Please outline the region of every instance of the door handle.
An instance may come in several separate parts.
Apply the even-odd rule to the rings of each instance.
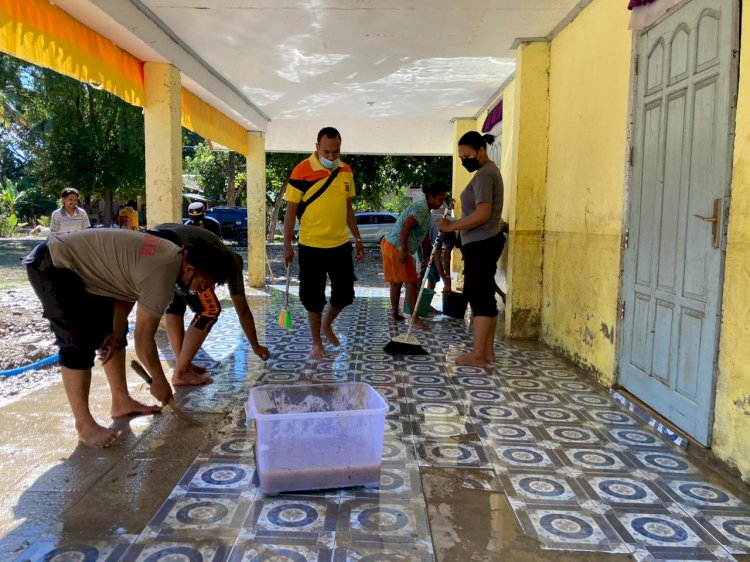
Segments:
[[[706,216],[695,214],[693,216],[703,221],[711,223],[712,227],[712,245],[715,249],[719,247],[719,219],[721,211],[721,199],[714,199],[713,208],[713,214],[710,216]]]

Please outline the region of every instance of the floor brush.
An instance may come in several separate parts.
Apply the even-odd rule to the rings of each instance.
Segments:
[[[290,263],[287,266],[286,277],[285,303],[280,313],[278,321],[279,326],[283,329],[292,329],[293,324],[291,312],[289,308],[289,295],[290,273]]]
[[[393,337],[384,347],[384,352],[393,355],[427,355],[427,351],[422,347],[416,337],[412,336],[411,333],[415,320],[418,316],[418,311],[421,298],[429,276],[429,270],[433,261],[436,250],[442,239],[443,234],[441,231],[434,241],[425,272],[422,278],[420,287],[408,326],[406,334]],[[443,218],[447,217],[450,209],[447,205],[443,214]]]

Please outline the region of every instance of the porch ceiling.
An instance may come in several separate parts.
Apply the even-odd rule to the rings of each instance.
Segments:
[[[144,61],[169,61],[182,70],[185,86],[251,130],[266,130],[268,151],[312,151],[317,130],[328,124],[340,129],[345,152],[373,153],[452,154],[452,117],[473,117],[515,68],[515,54],[510,48],[515,38],[546,36],[575,7],[579,0],[476,0],[469,2],[431,0],[56,0],[55,4]]]

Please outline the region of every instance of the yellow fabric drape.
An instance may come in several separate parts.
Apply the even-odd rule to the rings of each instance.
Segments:
[[[189,91],[184,88],[181,91],[182,122],[183,126],[207,139],[215,142],[243,155],[247,155],[248,145],[247,130]]]
[[[143,66],[142,62],[97,33],[79,22],[47,0],[0,0],[0,50],[31,63],[51,69],[85,83],[94,84],[136,106],[143,106],[144,94]]]

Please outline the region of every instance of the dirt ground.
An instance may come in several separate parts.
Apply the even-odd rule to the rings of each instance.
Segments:
[[[32,250],[43,239],[25,238],[0,238],[0,371],[12,369],[39,361],[57,353],[53,336],[49,329],[47,321],[42,318],[41,306],[27,279],[25,269],[19,260]],[[0,378],[0,403],[17,399],[35,389],[48,384],[59,376],[57,364],[27,371],[19,375]],[[355,264],[355,272],[358,278],[358,284],[369,286],[382,286],[382,268],[379,247],[367,247],[364,261]],[[267,251],[272,270],[277,282],[278,278],[285,279],[286,272],[283,263],[282,247],[279,243],[267,245]],[[247,260],[247,248],[231,247]],[[296,259],[292,271],[292,281],[296,282]],[[267,282],[271,282],[266,268]]]

